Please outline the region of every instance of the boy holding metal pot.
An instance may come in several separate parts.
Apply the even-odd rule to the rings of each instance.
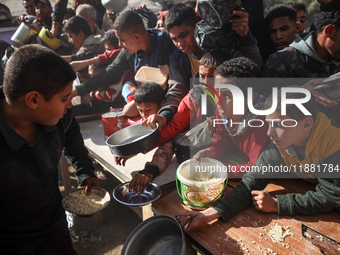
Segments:
[[[168,124],[158,122],[160,129],[161,139],[154,147],[159,147],[156,151],[151,161],[146,163],[143,170],[138,173],[133,179],[130,187],[134,190],[140,192],[143,190],[147,183],[162,173],[163,173],[170,163],[174,153],[174,149],[173,142],[171,140],[184,130],[190,128],[190,124],[195,125],[199,124],[202,120],[203,117],[200,108],[201,96],[204,92],[197,88],[193,88],[181,101],[177,111]],[[217,66],[230,57],[230,56],[219,50],[214,50],[205,54],[200,61],[199,73],[200,80],[205,82],[207,78],[212,78],[215,70]],[[147,115],[144,114],[143,119],[144,125],[148,125],[153,121],[163,117],[157,114],[158,111],[155,107],[153,111],[149,111]],[[137,107],[141,107],[141,101],[149,101],[141,94],[146,94],[142,88],[146,85],[143,83],[137,91],[137,99],[135,99]],[[215,111],[215,105],[208,100],[212,107],[208,107],[209,109],[208,116],[213,116]],[[124,166],[126,161],[129,158],[123,158],[116,160],[116,163]],[[150,98],[155,98],[160,97],[160,93],[148,96]]]

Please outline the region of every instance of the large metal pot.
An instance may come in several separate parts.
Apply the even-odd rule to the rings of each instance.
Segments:
[[[160,134],[158,124],[156,130],[151,130],[150,128],[142,126],[141,124],[135,124],[137,125],[130,126],[118,131],[109,137],[106,141],[106,143],[109,147],[113,155],[119,157],[125,157],[134,155],[147,150],[151,148],[156,145],[160,138]]]
[[[198,5],[198,10],[200,15],[205,22],[212,27],[216,29],[220,29],[221,28],[230,22],[233,17],[233,11],[236,10],[241,10],[242,5],[241,4],[241,0],[199,0]]]
[[[128,0],[101,0],[103,6],[108,10],[115,12],[117,14],[122,11],[124,10],[128,3]]]
[[[23,23],[22,22],[12,37],[11,40],[21,45],[32,43],[38,35],[38,33]]]
[[[161,255],[190,255],[194,254],[193,249],[190,243],[178,222],[170,216],[164,215],[156,215],[140,223],[130,234],[124,244],[121,255]]]
[[[340,72],[329,77],[324,79],[322,84],[315,86],[314,89],[317,90],[321,91],[324,95],[330,99],[335,101],[340,102]]]

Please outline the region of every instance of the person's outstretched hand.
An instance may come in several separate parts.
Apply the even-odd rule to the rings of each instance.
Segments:
[[[249,19],[249,15],[247,12],[234,10],[233,13],[235,16],[232,21],[232,29],[241,37],[245,37],[248,35],[249,31],[248,21]]]
[[[115,162],[117,165],[124,166],[125,168],[125,164],[127,160],[135,156],[136,155],[131,155],[133,156],[123,157],[115,157]]]
[[[154,114],[152,115],[151,115],[147,118],[142,121],[142,124],[143,126],[151,128],[153,130],[157,128],[156,122],[157,124],[158,122],[159,129],[160,129],[166,125],[167,119],[162,115]]]
[[[60,24],[59,23],[55,23],[55,21],[52,25],[50,32],[52,35],[57,36],[59,31],[61,28]]]
[[[254,190],[251,192],[253,203],[253,204],[257,210],[264,212],[274,212],[274,213],[278,212],[278,202],[276,198],[271,196],[267,191],[261,190]]]
[[[170,68],[169,65],[158,65],[158,67],[160,70],[160,71],[164,77],[168,77],[170,72]]]
[[[175,215],[176,220],[180,223],[181,227],[184,228],[185,231],[189,231],[203,224],[220,217],[220,214],[213,208],[208,208],[208,209],[201,211],[189,211],[180,215]]]
[[[142,4],[144,5],[139,6],[136,8],[137,10],[142,9],[146,9],[146,7],[147,9],[146,4]]]
[[[202,157],[214,158],[215,156],[215,152],[208,148],[201,150],[196,153],[193,157],[193,159],[195,159],[200,165]]]
[[[151,173],[139,174],[139,173],[135,175],[131,181],[129,187],[129,191],[134,193],[135,195],[138,191],[138,194],[141,194],[144,189],[149,182],[153,180],[153,177]]]
[[[76,73],[77,72],[81,70],[88,66],[84,61],[72,61],[70,64]]]
[[[111,19],[112,23],[114,23],[119,14],[114,12],[114,11],[107,10],[107,16]]]
[[[91,190],[92,186],[94,186],[99,187],[99,183],[97,178],[95,177],[90,177],[86,179],[82,182],[81,186],[85,186],[85,193],[86,195],[90,195],[91,194]]]

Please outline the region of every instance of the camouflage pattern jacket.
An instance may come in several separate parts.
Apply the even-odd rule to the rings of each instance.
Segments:
[[[314,49],[313,38],[315,36],[315,32],[313,31],[301,37],[297,35],[297,39],[287,47],[279,51],[272,54],[267,61],[263,69],[263,77],[290,78],[325,78],[340,71],[340,60],[332,58],[327,62],[320,59]],[[332,124],[340,128],[340,105],[329,107],[325,107],[319,104],[319,110],[327,115],[331,119]],[[281,78],[281,81],[277,80],[275,86],[280,87],[288,85]],[[306,79],[296,80],[295,81],[295,85],[301,85],[305,83]],[[264,96],[268,96],[271,90],[268,87],[262,91]]]
[[[327,77],[335,73],[340,72],[340,61],[333,59],[328,62],[326,62],[320,59],[315,51],[313,43],[313,37],[315,33],[313,31],[307,34],[304,34],[304,37],[297,36],[296,40],[287,47],[270,55],[263,69],[263,77],[275,77],[298,78],[320,78]]]

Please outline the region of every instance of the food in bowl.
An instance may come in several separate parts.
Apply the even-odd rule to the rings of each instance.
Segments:
[[[202,158],[200,164],[194,159],[190,159],[184,162],[178,167],[177,172],[177,189],[178,193],[183,200],[183,203],[189,206],[194,209],[206,208],[217,199],[221,196],[223,192],[227,182],[227,172],[225,173],[217,171],[217,169],[223,169],[224,165],[219,161],[214,159],[206,158]]]
[[[110,196],[109,196],[108,192],[103,189],[95,187],[92,187],[90,196],[84,193],[85,187],[79,188],[72,191],[64,198],[62,203],[65,210],[71,213],[82,216],[91,215],[106,207],[110,200]]]

